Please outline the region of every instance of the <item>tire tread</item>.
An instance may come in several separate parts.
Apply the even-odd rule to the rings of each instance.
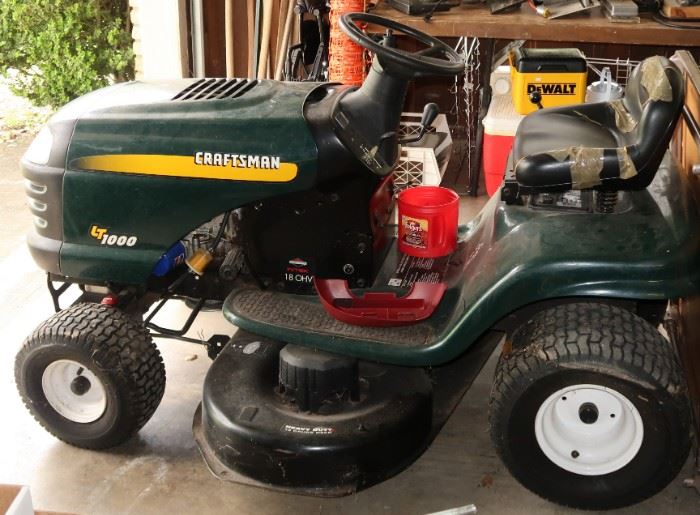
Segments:
[[[87,352],[99,368],[115,372],[128,387],[128,401],[126,405],[130,413],[130,431],[102,442],[80,442],[81,447],[93,449],[106,448],[119,444],[137,432],[148,422],[162,399],[165,389],[165,369],[161,355],[146,328],[129,315],[112,307],[91,303],[78,303],[57,313],[39,325],[25,341],[15,360],[15,379],[24,404],[38,422],[54,436],[73,445],[78,445],[59,436],[37,416],[22,384],[21,363],[38,347],[57,343],[80,348]]]
[[[587,369],[612,375],[639,384],[648,389],[663,389],[688,419],[679,421],[685,427],[689,427],[689,412],[687,408],[686,389],[682,370],[672,344],[662,336],[656,328],[635,314],[614,305],[598,303],[571,303],[553,307],[535,315],[531,320],[515,331],[512,351],[500,357],[497,365],[489,403],[489,419],[492,441],[499,455],[509,468],[511,458],[506,435],[495,428],[503,428],[504,418],[519,395],[538,378],[566,367]],[[690,438],[687,438],[677,455],[668,457],[673,460],[666,476],[657,478],[652,495],[673,479],[683,465],[689,451]],[[648,495],[640,494],[639,498],[630,500],[629,504],[640,501]],[[607,507],[602,506],[577,506],[587,508]],[[561,499],[549,499],[560,503]]]

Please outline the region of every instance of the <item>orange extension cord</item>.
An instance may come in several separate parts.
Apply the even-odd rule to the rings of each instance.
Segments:
[[[365,0],[330,0],[330,27],[329,68],[329,81],[338,82],[348,85],[360,86],[364,78],[364,53],[362,47],[353,42],[344,34],[339,26],[339,20],[342,15],[351,12],[364,12],[365,6]]]

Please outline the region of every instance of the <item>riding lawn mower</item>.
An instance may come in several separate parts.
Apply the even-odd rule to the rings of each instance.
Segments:
[[[502,188],[468,224],[455,228],[456,249],[436,259],[413,257],[397,250],[392,175],[400,150],[399,122],[409,82],[428,76],[456,76],[464,70],[463,60],[449,45],[416,30],[370,14],[352,13],[341,18],[346,35],[375,55],[368,77],[360,88],[331,83],[292,83],[244,79],[194,79],[116,84],[76,99],[55,114],[21,160],[35,226],[27,241],[35,261],[46,273],[57,312],[30,335],[16,358],[16,382],[27,408],[48,431],[71,445],[95,450],[116,446],[137,432],[155,412],[165,389],[165,369],[153,337],[183,339],[200,310],[218,306],[237,331],[205,341],[213,361],[204,382],[202,402],[194,417],[194,437],[210,470],[221,479],[299,494],[339,497],[369,487],[405,470],[429,446],[495,348],[503,343],[489,401],[492,443],[508,469],[524,486],[552,501],[579,508],[602,509],[631,505],[657,493],[676,477],[691,447],[691,413],[684,375],[673,347],[659,330],[669,301],[697,294],[700,283],[699,199],[666,151],[684,101],[684,83],[676,66],[663,56],[646,59],[631,75],[624,100],[538,110],[524,119],[517,135]],[[179,329],[158,326],[153,319],[164,303],[186,301],[192,313]],[[72,306],[60,310],[59,297],[72,284],[83,292]],[[401,32],[422,50],[399,50],[395,35]],[[381,39],[361,31],[360,22],[387,29]],[[425,108],[421,133],[429,131],[437,109]]]

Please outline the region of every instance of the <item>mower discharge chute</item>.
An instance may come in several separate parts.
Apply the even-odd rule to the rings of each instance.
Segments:
[[[223,479],[311,495],[343,495],[369,486],[403,470],[427,448],[497,344],[507,335],[491,398],[492,439],[501,457],[518,480],[544,497],[574,507],[607,508],[631,504],[656,493],[674,478],[688,454],[690,420],[684,379],[672,347],[657,330],[668,301],[698,293],[698,198],[665,153],[683,103],[683,82],[677,68],[665,58],[651,58],[633,73],[624,101],[537,111],[522,122],[503,189],[470,224],[459,228],[457,249],[449,256],[418,262],[396,250],[391,174],[399,156],[399,120],[409,81],[426,76],[455,76],[463,71],[463,60],[448,45],[413,29],[369,14],[345,15],[341,26],[352,39],[376,54],[363,86],[238,79],[206,79],[113,85],[73,101],[54,116],[21,161],[36,225],[28,243],[36,261],[47,273],[56,306],[66,284],[79,284],[85,292],[78,303],[59,311],[28,338],[15,363],[19,392],[38,421],[59,438],[79,447],[104,448],[121,443],[147,423],[163,395],[166,374],[152,336],[183,339],[201,308],[218,304],[238,332],[207,341],[214,362],[205,380],[202,404],[195,415],[194,434],[210,470]],[[426,319],[415,323],[357,323],[334,319],[326,310],[349,313],[357,306],[371,306],[374,318],[406,305]],[[187,301],[193,314],[176,330],[155,325],[154,316],[166,301]],[[412,38],[423,49],[412,53],[396,48],[394,30]],[[360,31],[359,21],[388,29],[381,42]],[[423,129],[427,131],[437,111],[427,105]],[[420,286],[429,275],[434,285]]]

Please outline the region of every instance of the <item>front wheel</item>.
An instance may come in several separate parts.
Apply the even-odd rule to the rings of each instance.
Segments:
[[[111,447],[123,442],[140,429],[154,413],[163,395],[165,386],[165,371],[160,354],[142,323],[117,309],[97,304],[77,304],[54,315],[39,326],[26,340],[15,360],[15,378],[20,395],[29,410],[45,429],[60,439],[78,447],[94,449]]]
[[[583,303],[558,306],[538,314],[520,334],[526,335],[520,346],[500,358],[491,397],[491,437],[498,453],[512,474],[526,487],[545,498],[567,506],[586,509],[608,509],[631,505],[657,493],[675,477],[686,460],[690,446],[690,415],[682,374],[672,347],[653,326],[631,313],[610,305]]]

